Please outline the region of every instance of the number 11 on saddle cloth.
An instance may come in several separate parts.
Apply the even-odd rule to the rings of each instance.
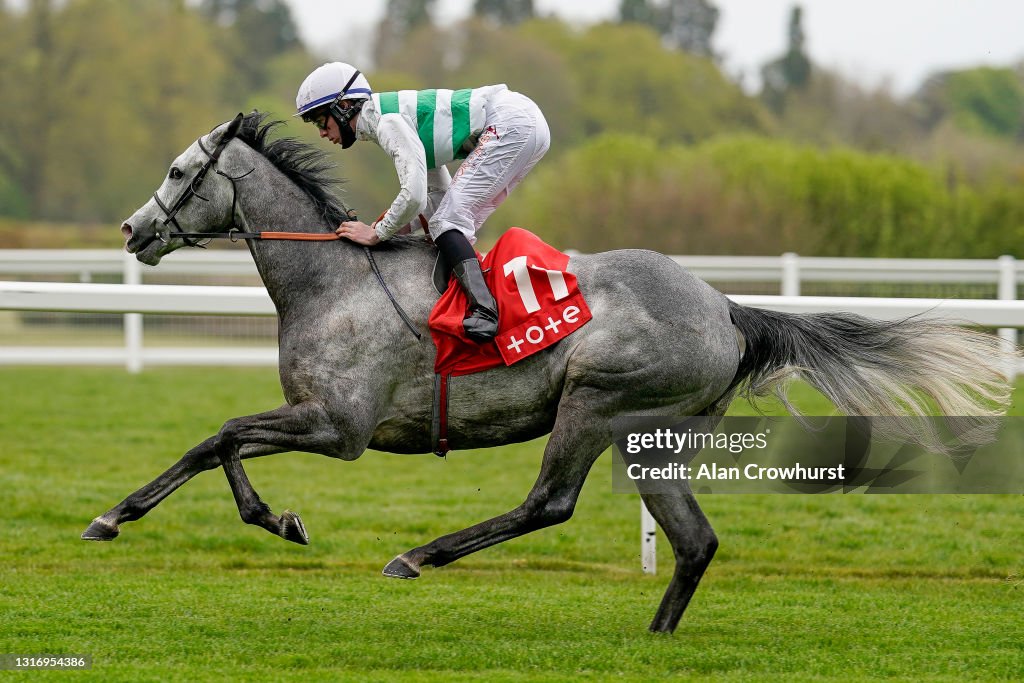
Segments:
[[[481,344],[468,340],[461,325],[467,309],[466,297],[459,286],[449,287],[432,310],[429,325],[437,350],[435,373],[446,376],[465,375],[515,363],[565,338],[588,322],[592,316],[572,274],[565,271],[570,257],[552,247],[527,230],[513,227],[504,233],[482,261],[486,282],[497,302],[499,311],[499,331],[493,343]]]

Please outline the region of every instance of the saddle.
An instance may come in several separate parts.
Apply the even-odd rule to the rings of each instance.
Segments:
[[[452,280],[444,279],[444,292],[432,310],[429,320],[430,331],[436,346],[435,373],[453,376],[469,374],[516,363],[564,339],[591,319],[591,314],[578,287],[575,275],[567,271],[569,256],[552,247],[527,230],[514,227],[506,231],[482,260],[481,264],[487,285],[497,302],[499,311],[499,331],[493,342],[481,344],[467,338],[462,325],[468,303],[462,289]],[[450,272],[442,260],[435,262],[433,277],[436,287]]]
[[[557,343],[585,325],[592,317],[574,275],[567,271],[569,256],[552,247],[527,230],[513,227],[506,231],[482,260],[481,264],[487,285],[497,302],[499,315],[498,333],[492,342],[481,344],[467,338],[462,324],[468,304],[465,294],[451,276],[451,272],[440,256],[435,262],[432,277],[435,287],[443,293],[431,312],[428,325],[436,348],[435,369],[434,453],[441,455],[448,450],[446,431],[448,384],[449,377],[471,374],[514,364]]]
[[[432,284],[440,296],[446,293],[452,274],[453,267],[448,264],[442,253],[438,250],[432,272]]]

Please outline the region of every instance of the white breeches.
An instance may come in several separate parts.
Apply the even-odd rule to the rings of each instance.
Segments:
[[[544,116],[535,103],[524,95],[511,91],[503,91],[489,104],[485,128],[475,148],[458,168],[447,191],[429,222],[429,231],[432,239],[451,229],[462,231],[472,245],[475,241],[475,234],[486,220],[543,156],[550,146],[550,132]]]

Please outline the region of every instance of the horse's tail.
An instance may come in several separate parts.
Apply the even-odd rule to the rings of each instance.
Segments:
[[[786,399],[784,379],[796,373],[826,397],[844,414],[885,418],[918,417],[937,414],[976,418],[970,440],[981,443],[994,439],[996,426],[991,418],[1004,414],[1010,403],[1011,388],[1006,374],[1018,360],[1020,354],[994,335],[964,329],[950,323],[913,317],[895,321],[881,321],[849,313],[793,314],[744,307],[729,301],[729,309],[733,322],[745,338],[746,348],[733,386],[747,380],[742,393],[751,399],[773,390],[791,412],[796,412]],[[933,450],[945,451],[929,421],[881,419],[875,425],[880,434],[907,439]]]

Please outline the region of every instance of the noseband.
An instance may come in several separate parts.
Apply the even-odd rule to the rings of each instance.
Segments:
[[[172,238],[180,238],[188,247],[204,247],[209,240],[199,242],[182,229],[176,218],[176,214],[195,196],[204,201],[210,201],[197,192],[211,168],[215,166],[227,144],[236,136],[242,122],[242,114],[238,114],[231,122],[212,152],[203,145],[202,136],[196,142],[209,158],[169,208],[154,191],[153,198],[157,205],[166,215],[162,222],[165,229],[164,234],[158,230],[155,235],[165,244]],[[235,212],[237,204],[237,192],[236,181],[241,179],[252,173],[254,168],[240,176],[232,177],[215,168],[215,173],[231,181],[233,193],[231,215],[232,224],[230,229],[235,230]],[[171,234],[167,229],[168,225],[173,226],[177,234]]]

